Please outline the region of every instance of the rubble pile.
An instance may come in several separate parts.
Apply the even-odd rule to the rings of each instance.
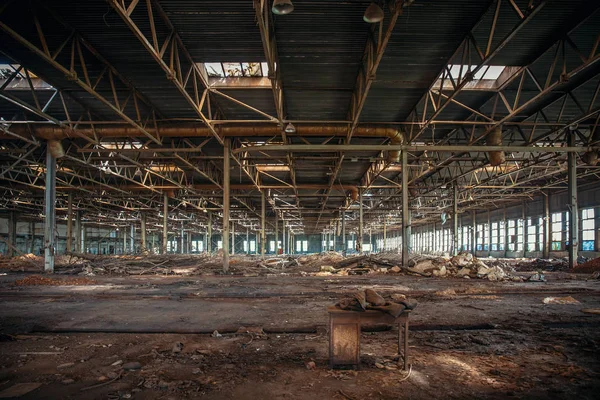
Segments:
[[[577,273],[594,273],[600,271],[600,257],[599,257],[578,265],[572,270],[572,272]]]

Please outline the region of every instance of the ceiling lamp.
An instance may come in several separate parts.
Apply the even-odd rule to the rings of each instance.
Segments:
[[[371,3],[365,11],[363,18],[364,21],[368,23],[374,23],[381,22],[384,18],[384,12],[382,8],[377,4],[375,2],[371,2]]]
[[[283,15],[290,14],[295,9],[291,0],[274,0],[274,2],[272,8],[272,12],[277,15]]]
[[[296,132],[296,128],[295,127],[292,123],[288,123],[284,129],[286,133],[294,133]]]

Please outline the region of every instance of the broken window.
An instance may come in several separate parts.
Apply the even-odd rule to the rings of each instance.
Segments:
[[[235,78],[244,77],[248,78],[257,77],[268,77],[269,71],[268,64],[265,62],[211,62],[203,64],[209,77],[222,78]]]
[[[536,224],[534,219],[528,217],[527,222],[527,251],[536,251],[537,249],[537,243],[536,239],[537,229],[537,224]]]
[[[551,233],[552,247],[551,245],[553,251],[558,251],[562,250],[562,240],[563,224],[562,213],[553,213],[551,220],[552,221],[551,228]]]
[[[593,208],[582,209],[582,250],[585,251],[595,251],[595,213]]]

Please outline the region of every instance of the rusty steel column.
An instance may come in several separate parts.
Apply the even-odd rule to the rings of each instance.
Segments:
[[[384,216],[383,223],[383,251],[386,251],[387,249],[387,216]]]
[[[30,252],[28,253],[34,254],[35,240],[35,234],[36,224],[33,220],[29,225],[30,225],[30,234],[31,240],[28,251]]]
[[[207,245],[206,249],[208,254],[211,254],[212,252],[212,212],[208,210],[207,234]]]
[[[472,254],[475,255],[476,251],[476,211],[472,211],[472,216],[471,223],[472,227],[471,244]]]
[[[457,255],[459,251],[458,230],[458,186],[455,183],[453,193],[453,241],[454,245],[453,254]]]
[[[72,193],[69,193],[68,196],[67,224],[66,235],[67,236],[66,241],[66,248],[65,252],[72,252],[73,250],[72,244],[73,228],[73,220],[72,216],[73,212],[73,197]]]
[[[16,240],[17,220],[16,213],[12,210],[9,214],[8,229],[8,238],[7,253],[8,257],[14,257],[18,255],[16,251],[15,252],[16,246]]]
[[[162,254],[167,254],[167,249],[168,249],[167,245],[168,241],[168,197],[167,193],[163,193],[163,221],[162,244]]]
[[[146,214],[142,213],[140,217],[140,223],[141,245],[141,249],[140,249],[142,253],[146,251],[147,251],[147,247],[146,220]]]
[[[223,212],[222,235],[223,265],[223,271],[228,273],[229,267],[229,256],[230,252],[229,243],[230,203],[230,139],[224,139],[223,148]]]
[[[402,157],[401,163],[402,185],[402,259],[403,265],[408,267],[409,253],[410,237],[409,192],[408,187],[409,183],[408,164],[408,155],[407,151],[402,151],[401,157]]]
[[[55,231],[56,193],[56,159],[47,147],[46,154],[46,172],[45,195],[45,224],[44,247],[45,251],[44,270],[47,273],[54,273],[54,268],[56,241]]]
[[[275,212],[275,220],[274,218],[275,226],[275,254],[277,255],[279,254],[278,239],[279,235],[278,228],[278,216],[276,210]]]
[[[261,193],[261,233],[260,238],[261,244],[260,242],[261,248],[261,257],[264,258],[265,256],[265,244],[266,240],[265,229],[265,219],[266,207],[265,202],[266,202],[264,190],[262,190]]]
[[[76,214],[75,227],[75,252],[80,253],[78,252],[83,252],[82,249],[82,211],[78,210]]]
[[[574,268],[577,264],[579,241],[579,217],[578,206],[577,183],[577,153],[568,153],[568,186],[569,200],[568,204],[569,210],[569,244],[568,248],[569,264],[570,268]],[[575,145],[576,135],[576,131],[569,131],[568,143],[571,147]]]
[[[363,252],[363,233],[364,235],[363,228],[363,189],[359,187],[359,233],[357,243],[357,250],[361,255]]]
[[[347,252],[346,230],[345,221],[345,210],[342,210],[341,214],[342,232],[342,253],[344,257],[346,256]]]
[[[233,220],[231,223],[231,255],[234,255],[235,253],[235,223]]]

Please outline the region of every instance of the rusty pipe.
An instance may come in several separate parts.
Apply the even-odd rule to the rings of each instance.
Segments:
[[[277,136],[282,133],[279,125],[259,123],[257,125],[239,124],[234,124],[223,126],[215,126],[215,130],[222,137],[266,137]],[[90,138],[123,138],[140,136],[139,130],[127,124],[112,125],[104,125],[99,124],[93,128],[77,127],[77,136],[86,136]],[[153,135],[158,135],[162,137],[207,137],[212,135],[211,131],[205,125],[195,124],[165,125],[158,125],[158,129],[148,126],[147,131]],[[59,140],[76,136],[72,130],[55,126],[18,125],[10,128],[16,134],[29,134],[31,130],[36,137],[47,140]],[[295,134],[288,133],[288,136],[341,136],[346,137],[348,130],[347,124],[326,125],[320,124],[297,124]],[[357,137],[372,137],[389,138],[392,144],[402,144],[404,136],[397,128],[375,125],[362,125],[357,127],[353,135]],[[391,156],[397,158],[399,153],[391,150]]]

